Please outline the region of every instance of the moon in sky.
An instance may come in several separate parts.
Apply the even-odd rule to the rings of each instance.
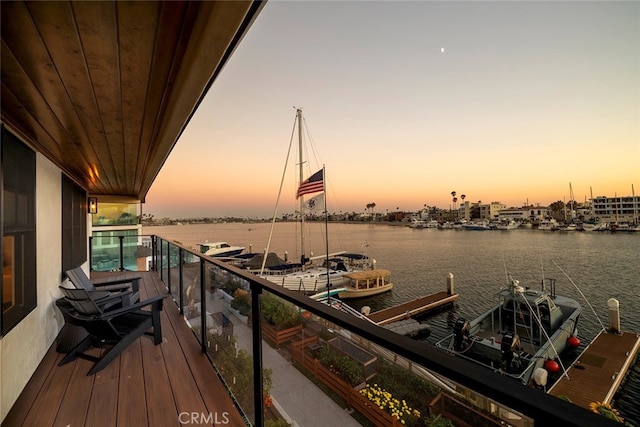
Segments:
[[[442,54],[443,52],[444,54],[445,49],[443,46],[440,50]]]

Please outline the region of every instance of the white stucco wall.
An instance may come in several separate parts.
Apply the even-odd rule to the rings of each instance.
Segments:
[[[62,295],[58,288],[61,279],[62,243],[61,172],[55,165],[38,153],[36,159],[36,242],[37,264],[37,307],[5,336],[0,339],[0,419],[4,419],[55,339],[63,324],[62,316],[55,307],[54,301]]]

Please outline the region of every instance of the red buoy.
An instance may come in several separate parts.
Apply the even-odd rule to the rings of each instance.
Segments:
[[[567,343],[570,347],[575,348],[579,347],[580,343],[580,340],[575,336],[571,336],[567,339]]]
[[[544,364],[545,369],[550,372],[554,373],[559,371],[560,367],[557,361],[551,359],[547,359]]]

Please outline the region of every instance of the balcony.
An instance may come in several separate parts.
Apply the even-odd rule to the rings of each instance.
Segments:
[[[114,263],[152,267],[148,272],[93,272],[91,277],[142,275],[141,299],[160,294],[168,294],[162,316],[163,343],[157,346],[144,336],[130,346],[104,370],[91,377],[85,376],[91,364],[82,358],[63,366],[57,366],[63,355],[56,352],[55,342],[3,423],[7,425],[188,425],[195,424],[234,425],[264,425],[267,420],[278,418],[303,426],[350,425],[398,425],[399,419],[406,416],[408,425],[422,425],[420,418],[441,413],[459,425],[499,425],[503,423],[524,427],[536,425],[593,426],[613,425],[611,421],[562,400],[526,387],[459,358],[454,358],[428,344],[402,336],[287,290],[223,262],[199,255],[180,245],[152,235],[144,262],[124,261],[125,248],[113,251]],[[367,392],[376,392],[374,383],[420,412],[395,417],[367,400]],[[284,311],[290,312],[295,325],[275,327],[268,320],[275,304],[281,318]],[[245,295],[245,309],[229,302],[231,296],[223,290],[240,289],[235,298]],[[93,247],[91,252],[105,259],[107,254]],[[345,358],[354,360],[350,368],[343,364]],[[333,349],[341,350],[341,354],[327,354]]]

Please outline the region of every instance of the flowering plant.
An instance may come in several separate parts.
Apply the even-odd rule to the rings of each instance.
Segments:
[[[590,410],[605,417],[616,421],[622,423],[624,420],[620,415],[618,411],[609,404],[604,402],[590,402]]]
[[[403,424],[405,424],[408,417],[420,418],[420,412],[408,406],[405,400],[401,401],[393,397],[391,393],[380,387],[376,384],[372,385],[368,385],[358,392],[380,408],[399,420]]]

